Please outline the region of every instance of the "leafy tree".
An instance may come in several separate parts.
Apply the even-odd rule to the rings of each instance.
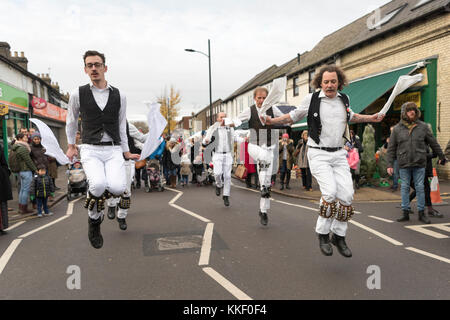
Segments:
[[[171,86],[169,95],[165,94],[158,97],[158,101],[161,105],[160,109],[161,113],[167,120],[168,124],[164,130],[164,134],[172,133],[176,127],[177,122],[176,119],[179,115],[177,106],[181,101],[181,97],[180,92]]]

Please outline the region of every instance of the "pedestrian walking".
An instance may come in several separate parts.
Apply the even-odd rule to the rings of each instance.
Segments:
[[[28,143],[28,136],[23,133],[19,133],[16,137],[16,141],[11,149],[15,154],[15,160],[19,169],[20,184],[19,197],[19,214],[26,214],[34,212],[28,209],[28,202],[33,174],[37,172],[37,168],[30,156],[31,151],[31,147]],[[10,166],[14,164],[10,164]]]
[[[301,139],[299,141],[293,156],[297,158],[297,164],[301,171],[302,183],[303,188],[307,191],[312,191],[312,176],[309,165],[308,160],[308,144],[307,146],[308,138],[308,131],[304,130],[301,135]]]
[[[354,168],[354,173],[352,173],[355,184],[356,189],[359,189],[360,185],[360,168],[362,156],[362,154],[364,151],[364,149],[360,139],[358,135],[356,135],[354,131],[350,129],[350,142],[353,149],[355,149],[358,154],[359,161],[357,162],[355,170]]]
[[[354,148],[351,142],[347,142],[344,147],[344,148],[347,152],[347,159],[350,169],[352,177],[352,179],[357,189],[358,189],[358,182],[356,178],[356,171],[358,167],[358,165],[360,161],[359,154],[356,148]]]
[[[88,209],[88,237],[92,246],[97,249],[103,247],[103,238],[101,234],[100,226],[104,218],[105,200],[111,196],[121,197],[120,206],[125,209],[129,208],[131,199],[123,195],[126,189],[126,181],[125,159],[139,159],[139,155],[130,153],[126,131],[126,96],[106,81],[105,74],[108,69],[105,63],[105,55],[97,51],[89,50],[83,55],[84,69],[85,73],[90,77],[91,83],[80,87],[73,91],[70,97],[66,125],[66,133],[68,141],[67,157],[72,161],[74,156],[78,156],[76,145],[76,134],[78,127],[78,120],[80,115],[82,127],[81,135],[83,143],[80,147],[80,158],[89,183],[89,188],[84,207]]]
[[[226,112],[219,112],[217,116],[217,120],[216,122],[218,127],[212,134],[211,140],[210,141],[207,134],[203,141],[203,145],[206,149],[204,152],[204,158],[206,155],[206,162],[209,163],[209,159],[212,159],[216,189],[216,196],[222,195],[223,200],[226,207],[230,206],[231,178],[231,173],[233,162],[232,151],[233,153],[234,142],[244,142],[244,140],[236,135],[233,128],[225,125]]]
[[[44,215],[47,216],[53,215],[53,213],[49,211],[48,204],[48,199],[50,196],[54,197],[54,191],[55,191],[52,180],[47,174],[47,171],[44,164],[39,164],[37,167],[38,170],[36,175],[33,178],[30,189],[30,196],[31,200],[36,199],[38,217],[41,218],[42,216],[42,208],[44,211]]]
[[[282,135],[282,139],[279,142],[279,155],[280,175],[280,183],[281,185],[280,190],[284,190],[286,185],[286,189],[291,189],[289,185],[291,176],[291,171],[294,164],[294,153],[295,149],[293,140],[289,138],[289,134],[286,133]]]
[[[309,130],[308,147],[308,160],[312,174],[318,182],[322,195],[320,202],[319,216],[316,225],[316,232],[319,238],[319,246],[322,253],[327,256],[332,255],[333,251],[331,243],[336,246],[340,254],[346,257],[352,257],[352,252],[345,242],[348,226],[348,222],[354,213],[354,209],[352,205],[354,192],[352,178],[346,156],[347,152],[343,149],[344,139],[349,142],[350,138],[348,126],[350,122],[356,123],[369,122],[380,122],[385,116],[356,114],[350,108],[348,96],[340,92],[347,83],[346,76],[340,68],[334,65],[328,65],[321,68],[312,81],[313,87],[320,90],[308,95],[297,109],[283,116],[274,119],[270,118],[264,118],[267,124],[292,124],[307,116]],[[333,233],[330,244],[330,231]]]
[[[432,151],[440,157],[439,163],[444,165],[446,161],[444,153],[430,129],[424,122],[420,121],[421,112],[415,103],[408,102],[402,105],[400,122],[394,128],[390,137],[387,155],[388,165],[387,171],[389,175],[393,175],[393,160],[397,158],[399,167],[400,178],[402,181],[401,188],[402,206],[402,217],[396,220],[399,222],[409,221],[410,202],[409,201],[411,179],[414,183],[417,196],[417,205],[419,220],[426,224],[432,223],[431,222],[425,209],[425,191],[424,180],[426,175],[427,153],[427,146],[431,147]]]
[[[13,200],[12,189],[9,177],[10,177],[11,172],[8,166],[8,164],[4,155],[4,151],[2,146],[0,144],[0,235],[4,235],[8,233],[4,230],[9,227],[8,208],[7,201]]]

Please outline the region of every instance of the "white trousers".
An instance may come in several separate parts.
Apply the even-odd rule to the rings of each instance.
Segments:
[[[345,149],[335,152],[329,152],[317,149],[308,148],[308,157],[311,173],[317,181],[321,191],[323,200],[330,203],[336,201],[344,205],[349,206],[352,204],[354,192],[353,183],[349,166],[346,157],[347,153]],[[316,226],[316,232],[320,234],[327,234],[331,231],[337,235],[345,237],[348,226],[348,222],[340,222],[334,218],[328,219],[319,216]]]
[[[123,156],[122,150],[120,146],[97,146],[84,144],[80,146],[80,152],[81,162],[87,178],[90,193],[95,197],[99,197],[107,190],[114,195],[119,196],[125,192],[126,188],[126,181],[125,162]],[[98,212],[95,206],[93,210],[88,211],[89,217],[96,220],[104,214],[104,211]]]
[[[267,147],[266,145],[260,146],[253,144],[248,143],[248,152],[250,156],[254,159],[257,164],[257,168],[260,185],[261,190],[265,187],[269,188],[271,185],[271,179],[274,169],[274,151],[276,146]],[[261,212],[267,213],[270,208],[270,198],[264,198],[260,197],[260,208]]]
[[[124,197],[131,197],[131,186],[134,179],[135,173],[135,161],[133,160],[126,160],[125,162],[126,180],[127,183],[125,192],[123,194]],[[110,207],[115,207],[118,205],[120,201],[120,197],[112,197],[107,200],[107,206]],[[117,215],[117,217],[122,219],[126,218],[128,213],[128,209],[124,209],[119,207]],[[146,168],[143,169],[146,170]]]
[[[223,196],[230,196],[231,182],[231,174],[233,159],[231,153],[224,153],[226,154],[218,153],[214,153],[212,160],[214,168],[214,174],[217,187],[222,188],[223,186]]]

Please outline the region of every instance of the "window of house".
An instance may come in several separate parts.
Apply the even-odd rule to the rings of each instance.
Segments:
[[[239,100],[239,113],[242,113],[243,111],[243,100],[242,96]]]
[[[298,76],[297,76],[293,78],[293,95],[294,97],[299,95],[299,88],[298,83],[299,79]]]
[[[407,6],[407,4],[406,4],[388,13],[382,18],[370,27],[370,30],[378,29],[383,25],[387,23],[393,19],[403,8]]]

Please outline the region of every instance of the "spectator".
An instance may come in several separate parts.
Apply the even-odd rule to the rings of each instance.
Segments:
[[[348,142],[347,142],[344,147],[344,148],[347,152],[347,158],[352,176],[352,178],[355,184],[357,189],[359,189],[358,181],[357,180],[356,175],[356,171],[358,167],[358,165],[360,161],[359,154],[356,148],[353,147],[352,143]]]
[[[189,159],[187,151],[182,157],[181,162],[181,167],[180,171],[182,179],[181,180],[181,184],[183,187],[188,184],[189,175],[191,174],[191,162]]]
[[[413,102],[407,102],[402,107],[401,116],[401,120],[394,128],[390,137],[387,156],[388,160],[388,174],[393,175],[394,170],[393,165],[394,159],[398,160],[400,176],[402,182],[401,186],[402,206],[403,216],[397,220],[398,222],[409,221],[409,200],[410,182],[413,178],[417,195],[417,203],[419,220],[427,224],[431,223],[426,212],[424,211],[425,203],[424,181],[425,177],[425,171],[427,159],[426,154],[426,148],[428,144],[434,152],[439,155],[441,165],[445,163],[445,157],[436,139],[426,124],[419,120],[421,113],[418,107]]]
[[[48,170],[49,162],[47,157],[45,154],[46,149],[42,146],[41,142],[41,138],[40,134],[36,132],[32,134],[31,139],[31,158],[36,166],[40,165],[44,165],[45,169]]]
[[[8,214],[8,210],[7,201],[13,199],[11,186],[9,178],[11,171],[9,170],[7,162],[4,155],[4,151],[0,143],[0,235],[4,235],[8,233],[4,230],[9,227]]]
[[[430,148],[427,147],[427,161],[424,182],[425,200],[425,204],[428,209],[428,216],[443,218],[444,216],[435,209],[433,208],[431,198],[431,191],[429,179],[433,177],[433,170],[432,159],[437,157],[437,154],[431,152]],[[416,193],[415,186],[413,182],[409,185],[414,189],[409,198],[410,203],[416,197]],[[410,212],[411,214],[411,209]]]
[[[167,144],[163,154],[163,164],[165,172],[166,185],[171,185],[169,186],[176,189],[177,170],[177,166],[174,160],[177,158],[179,150],[179,145],[177,143],[175,138],[171,138]]]
[[[19,192],[19,213],[23,214],[32,213],[33,211],[28,210],[28,202],[30,187],[32,180],[33,176],[33,172],[37,172],[37,169],[35,165],[30,156],[31,149],[28,143],[28,136],[23,133],[19,133],[16,137],[16,142],[12,147],[12,151],[15,152],[20,170],[19,175],[21,184]]]
[[[293,156],[295,149],[293,140],[289,139],[289,135],[286,133],[282,135],[282,139],[279,142],[279,154],[280,176],[280,182],[281,186],[280,190],[284,190],[284,185],[286,185],[286,189],[290,189],[289,184],[291,176],[291,170],[294,164],[294,156]]]
[[[48,166],[48,174],[52,180],[55,190],[59,190],[61,189],[57,186],[56,185],[56,180],[58,176],[58,165],[56,159],[50,156],[47,156],[49,165]],[[51,199],[50,201],[52,201]]]
[[[255,177],[255,182],[254,187],[255,189],[259,189],[258,176],[255,161],[251,157],[248,152],[248,146],[249,142],[247,141],[241,145],[243,149],[244,161],[244,165],[246,169],[247,173],[246,180],[246,184],[247,188],[251,188],[252,186],[252,177]]]
[[[312,191],[312,175],[309,166],[307,154],[308,152],[308,148],[307,144],[308,140],[308,131],[304,130],[302,133],[301,138],[296,148],[294,155],[297,159],[297,166],[301,169],[302,181],[303,188],[307,191]]]
[[[48,198],[50,195],[54,198],[54,187],[51,179],[46,173],[46,167],[42,164],[37,165],[38,174],[34,176],[31,185],[31,200],[36,199],[37,205],[38,217],[41,218],[42,216],[42,207],[44,210],[44,215],[49,216],[53,214],[49,210],[47,204]]]
[[[358,156],[359,160],[357,164],[356,169],[354,169],[354,178],[356,189],[359,189],[360,175],[361,155],[364,151],[361,141],[358,135],[356,135],[354,131],[350,129],[350,143],[352,144],[352,148],[356,149]]]

